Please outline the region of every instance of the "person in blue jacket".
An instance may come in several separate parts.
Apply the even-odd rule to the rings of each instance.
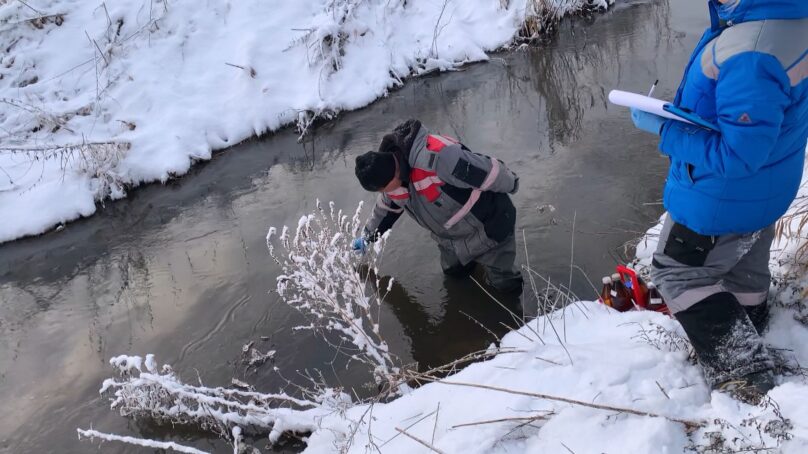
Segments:
[[[638,128],[660,136],[659,150],[670,158],[671,165],[664,192],[664,203],[668,212],[652,264],[652,278],[689,337],[709,382],[716,389],[727,391],[742,400],[757,401],[775,385],[771,355],[760,338],[768,320],[769,252],[774,236],[774,223],[784,214],[795,197],[802,177],[808,130],[808,0],[708,0],[712,22],[693,52],[674,100],[676,106],[690,111],[716,126],[715,131],[632,109],[632,119]]]

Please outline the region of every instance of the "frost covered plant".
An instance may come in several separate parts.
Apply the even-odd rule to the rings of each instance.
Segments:
[[[305,398],[297,398],[284,393],[274,394],[218,387],[185,384],[169,365],[158,366],[153,354],[145,357],[123,355],[111,359],[110,363],[120,376],[116,379],[111,378],[104,381],[100,393],[110,395],[111,408],[119,411],[122,416],[164,424],[193,426],[219,435],[237,446],[242,442],[241,437],[242,429],[261,434],[269,433],[269,442],[277,442],[283,433],[306,433],[314,431],[325,416],[344,411],[352,405],[350,396],[334,388],[323,388],[310,392]],[[84,436],[166,449],[163,442],[125,437],[78,429],[80,436]],[[181,452],[199,452],[191,448],[167,446]]]
[[[362,36],[368,31],[367,26],[360,22],[354,21],[357,10],[366,0],[326,0],[324,10],[313,17],[309,26],[303,35],[292,42],[287,49],[297,46],[305,46],[309,66],[313,68],[319,68],[320,76],[320,81],[341,69],[346,43],[354,36]],[[338,112],[328,109],[316,109],[299,111],[296,126],[301,138],[305,135],[316,120],[321,119],[328,120],[336,116]]]
[[[650,345],[660,351],[675,352],[679,351],[690,352],[692,347],[689,341],[686,337],[676,330],[667,328],[659,324],[652,322],[647,322],[644,324],[638,324],[639,330],[634,338]]]
[[[808,254],[808,183],[803,183],[799,190],[798,195],[785,215],[777,222],[775,232],[776,239],[770,265],[773,271],[773,277],[771,297],[777,303],[793,310],[795,319],[808,326],[808,279],[806,279],[806,254]]]
[[[554,33],[559,22],[566,15],[579,13],[601,9],[606,9],[614,0],[528,0],[525,9],[525,17],[519,35],[520,39],[531,41],[544,38]],[[501,5],[507,7],[509,1],[501,0]]]
[[[281,274],[278,278],[277,291],[285,303],[308,316],[312,324],[297,329],[311,329],[337,335],[342,341],[355,347],[351,352],[334,343],[334,347],[356,360],[371,366],[377,383],[390,385],[394,392],[400,370],[381,333],[379,319],[382,301],[393,285],[392,277],[383,287],[378,270],[387,236],[378,239],[363,257],[351,251],[351,240],[361,235],[362,224],[361,216],[362,202],[351,218],[331,202],[327,211],[317,200],[317,211],[301,217],[294,232],[284,226],[279,237],[275,227],[270,228],[267,237],[267,246],[270,254],[281,267]]]
[[[371,367],[382,392],[368,401],[376,402],[406,390],[406,371],[401,371],[383,338],[378,321],[382,300],[392,286],[392,279],[383,284],[378,271],[386,237],[379,238],[363,257],[351,251],[351,242],[361,231],[361,203],[352,216],[336,210],[332,202],[326,211],[318,201],[316,211],[301,218],[294,232],[285,226],[278,236],[276,228],[270,228],[266,238],[270,254],[281,267],[282,273],[278,278],[277,289],[283,301],[309,317],[312,323],[299,329],[312,329],[324,335],[337,334],[341,345],[331,344],[339,351]],[[153,421],[159,424],[186,425],[219,435],[233,444],[235,453],[245,450],[241,430],[256,434],[269,434],[269,442],[277,442],[284,433],[310,433],[318,430],[326,417],[336,414],[342,415],[355,404],[348,394],[312,380],[313,386],[299,389],[304,397],[294,397],[286,393],[257,393],[247,384],[234,379],[232,384],[239,389],[187,384],[167,365],[158,367],[153,354],[145,356],[118,356],[109,361],[120,377],[105,380],[100,392],[111,396],[111,408],[132,419]],[[202,451],[174,443],[120,436],[96,431],[79,429],[78,436],[196,454]],[[249,365],[257,365],[272,357],[274,351],[261,354],[249,343],[243,347],[243,353],[249,356]],[[345,344],[354,345],[350,351]],[[346,444],[353,436],[346,436]]]
[[[55,144],[51,145],[39,144],[33,146],[0,144],[0,159],[7,158],[17,162],[24,162],[32,167],[39,166],[43,173],[47,165],[52,162],[57,164],[63,174],[69,171],[74,170],[91,177],[100,199],[109,195],[118,198],[122,196],[125,184],[116,169],[118,164],[125,156],[130,148],[130,144],[121,142],[83,142],[72,144]],[[15,180],[11,180],[10,184],[15,184]],[[0,165],[0,171],[5,171]]]
[[[799,189],[799,193],[786,214],[777,221],[775,234],[778,244],[785,242],[796,243],[789,254],[794,260],[789,263],[799,267],[805,267],[805,261],[801,260],[808,252],[808,233],[808,183],[803,183]]]
[[[339,71],[342,66],[342,59],[345,54],[345,45],[352,36],[363,35],[367,30],[367,26],[358,21],[354,21],[357,9],[364,4],[366,0],[327,0],[321,13],[312,18],[312,22],[304,35],[292,42],[291,46],[302,45],[306,47],[310,66],[320,66],[329,73]],[[388,2],[388,8],[396,8],[398,2]]]
[[[712,421],[710,425],[700,431],[700,439],[691,439],[689,451],[701,454],[727,454],[747,452],[779,452],[783,443],[794,438],[792,422],[783,416],[777,403],[768,396],[757,406],[752,408],[745,417],[729,419],[718,418]]]

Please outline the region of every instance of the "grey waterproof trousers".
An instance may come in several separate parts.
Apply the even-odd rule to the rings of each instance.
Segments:
[[[493,248],[479,256],[475,257],[473,261],[467,264],[463,265],[452,248],[438,242],[441,258],[441,265],[445,274],[453,276],[464,276],[470,274],[476,264],[480,264],[485,271],[487,283],[499,291],[511,293],[521,293],[523,282],[522,274],[515,265],[516,251],[515,237],[511,235]]]
[[[715,236],[701,235],[674,221],[668,216],[663,225],[657,249],[653,257],[651,276],[671,311],[684,328],[698,356],[707,380],[714,386],[753,373],[772,368],[773,364],[770,355],[749,315],[766,304],[770,284],[769,253],[774,236],[774,226],[752,233]]]
[[[742,306],[754,306],[766,301],[771,280],[771,276],[768,265],[771,245],[774,237],[774,225],[753,233],[715,236],[694,235],[667,215],[660,235],[658,247],[653,257],[652,280],[656,284],[672,313],[685,310],[711,295],[722,292],[731,292]],[[694,244],[684,244],[690,240]]]

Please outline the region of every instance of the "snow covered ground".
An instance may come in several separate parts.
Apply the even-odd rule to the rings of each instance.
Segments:
[[[254,0],[206,2],[187,0],[33,0],[0,2],[0,142],[0,238],[0,242],[41,233],[57,225],[94,213],[98,202],[125,197],[127,189],[145,182],[162,181],[186,173],[194,161],[210,159],[211,152],[293,123],[305,129],[315,117],[328,118],[339,111],[361,108],[400,85],[406,77],[487,59],[486,52],[508,45],[534,7],[532,0],[323,0],[272,2]],[[554,0],[547,2],[559,15],[579,8],[588,0]],[[608,0],[593,0],[593,4],[605,7]]]
[[[711,393],[697,367],[689,362],[686,349],[682,349],[681,328],[671,318],[651,312],[617,313],[595,303],[584,303],[566,312],[566,348],[573,358],[570,362],[563,347],[550,336],[544,336],[545,345],[537,340],[531,330],[524,328],[503,338],[503,347],[515,349],[514,353],[502,353],[492,360],[472,365],[441,382],[425,385],[409,395],[371,409],[355,407],[345,417],[355,422],[365,417],[350,452],[374,451],[368,443],[385,444],[381,452],[430,452],[429,448],[398,432],[400,428],[443,453],[472,453],[572,452],[579,453],[683,453],[691,447],[711,445],[710,432],[723,433],[726,452],[777,447],[785,433],[777,410],[794,425],[788,432],[795,438],[783,444],[783,452],[802,453],[808,446],[808,388],[804,378],[787,378],[769,395],[780,406],[754,407],[739,403],[725,394]],[[795,353],[805,365],[807,331],[782,311],[774,319],[768,340],[777,347],[801,349]],[[329,453],[349,427],[345,421],[328,428],[330,420],[310,437],[308,452]],[[531,393],[653,413],[665,417],[650,417],[538,398]],[[688,436],[688,426],[673,419],[705,423]],[[560,312],[552,315],[558,327],[562,326]],[[531,323],[542,326],[545,317]]]

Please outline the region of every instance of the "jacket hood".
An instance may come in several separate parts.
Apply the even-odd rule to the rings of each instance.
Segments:
[[[808,0],[731,0],[723,4],[716,0],[709,0],[710,6],[713,11],[721,21],[727,22],[738,23],[749,21],[772,19],[799,19],[808,17]]]
[[[399,178],[405,183],[409,181],[410,166],[409,163],[409,156],[415,140],[422,127],[420,121],[412,119],[399,124],[391,133],[384,136],[378,150],[380,152],[392,152],[395,156],[398,162],[400,171]]]
[[[411,119],[399,124],[391,133],[384,136],[378,150],[380,152],[395,152],[396,147],[408,157],[414,141],[418,134],[421,128],[421,124],[419,120]]]

